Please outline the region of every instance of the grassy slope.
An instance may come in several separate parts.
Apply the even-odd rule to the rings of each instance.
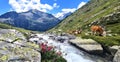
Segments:
[[[31,30],[28,30],[21,28],[14,27],[10,25],[4,23],[0,23],[0,28],[5,29],[14,29],[25,32],[29,32]]]
[[[54,31],[54,30],[58,31],[56,30],[61,29],[66,32],[70,30],[74,30],[79,28],[83,28],[83,29],[87,27],[85,26],[88,26],[91,22],[96,20],[102,17],[112,13],[115,12],[116,12],[118,11],[114,9],[120,5],[120,1],[118,0],[92,0],[89,2],[84,6],[78,10],[68,17],[63,20],[63,22],[62,22],[57,26],[51,30],[49,31]]]
[[[59,24],[59,25],[49,31],[58,31],[58,29],[62,29],[63,32],[67,32],[73,30],[71,31],[78,29],[78,28],[82,28],[83,29],[83,33],[90,31],[90,27],[88,26],[92,23],[91,22],[98,20],[107,15],[115,12],[120,12],[120,0],[92,0],[90,1],[84,6],[78,10],[76,11],[71,15],[63,20],[64,21]],[[105,30],[109,30],[113,31],[110,33],[116,33],[119,35],[117,36],[108,37],[104,37],[96,36],[98,37],[94,36],[84,36],[83,34],[83,37],[86,38],[91,38],[95,40],[100,43],[102,43],[108,46],[116,45],[120,45],[120,35],[119,37],[120,33],[120,21],[119,23],[104,25],[108,28]],[[118,20],[116,21],[119,21],[120,19]],[[80,34],[81,35],[82,37],[82,34]],[[103,23],[105,23],[104,21]],[[119,9],[116,9],[117,8]]]
[[[14,27],[10,25],[2,23],[0,23],[0,28],[5,29],[15,29],[19,31],[24,34],[24,35],[27,39],[28,36],[28,33],[32,31],[21,28]]]

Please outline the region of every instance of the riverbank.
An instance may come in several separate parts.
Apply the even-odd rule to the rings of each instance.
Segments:
[[[94,59],[92,59],[81,51],[71,45],[66,41],[69,40],[66,36],[62,36],[56,35],[56,36],[52,34],[35,34],[35,36],[31,37],[33,38],[29,40],[32,42],[38,41],[35,43],[39,43],[44,42],[42,43],[46,42],[45,43],[47,42],[47,45],[49,45],[53,46],[55,51],[58,52],[56,51],[61,52],[61,56],[65,59],[68,61],[66,62],[77,62],[75,61],[82,62],[96,62],[96,59],[92,60]]]
[[[87,51],[87,53],[85,52],[81,49],[79,49],[75,47],[69,43],[70,40],[75,39],[75,36],[74,36],[67,34],[57,35],[46,33],[48,34],[35,34],[35,38],[34,35],[31,40],[32,42],[39,41],[35,43],[47,42],[48,45],[51,45],[55,47],[55,51],[58,51],[62,53],[62,55],[61,53],[62,57],[66,59],[67,61],[68,62],[77,62],[75,61],[82,62],[109,62],[107,60],[103,58],[96,55],[89,54]],[[82,44],[84,44],[83,42]]]
[[[91,39],[83,39],[79,37],[77,37],[74,39],[69,41],[69,43],[79,49],[88,53],[88,54],[98,56],[102,58],[103,60],[112,61],[113,57],[113,56],[108,55],[104,55],[103,52],[101,45],[95,41]],[[120,48],[118,46],[115,46],[111,47],[110,51],[111,50],[113,55],[115,55],[116,51]]]

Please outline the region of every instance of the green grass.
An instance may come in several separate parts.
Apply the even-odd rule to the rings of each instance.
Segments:
[[[41,52],[41,58],[42,56],[41,62],[65,62],[67,61],[63,58],[61,58],[63,57],[58,55],[54,52],[56,51],[49,51],[47,52]]]
[[[51,31],[49,32],[54,31],[58,31],[58,29],[62,29],[63,32],[66,32],[75,30],[79,28],[82,28],[83,29],[82,34],[78,34],[77,36],[82,36],[84,38],[89,38],[93,39],[98,42],[98,43],[103,44],[107,46],[120,45],[120,22],[118,21],[120,21],[120,17],[117,18],[118,20],[115,20],[114,18],[107,21],[106,20],[105,18],[103,21],[103,18],[107,15],[114,13],[120,12],[120,8],[116,9],[114,9],[120,6],[120,0],[92,0],[89,2],[84,6],[76,11],[71,15],[64,19],[59,25],[54,28],[48,31]],[[117,36],[110,36],[112,37],[106,36],[108,37],[93,36],[89,35],[91,36],[85,36],[84,33],[90,32],[90,27],[89,25],[94,21],[102,21],[98,24],[100,25],[104,25],[106,27],[106,31],[110,31],[108,30],[112,31],[108,34],[113,34],[111,35],[117,34]],[[117,15],[120,16],[120,14]],[[69,21],[72,20],[71,22]],[[118,23],[115,22],[117,21]],[[100,2],[97,2],[98,1]]]
[[[19,31],[26,37],[26,38],[30,35],[26,33],[29,33],[32,31],[28,30],[21,28],[14,27],[10,25],[2,23],[0,23],[0,28],[5,29],[15,29]]]
[[[0,28],[7,29],[11,29],[12,27],[12,26],[2,23],[0,23]]]
[[[90,38],[94,40],[103,45],[107,46],[111,46],[116,45],[120,46],[120,36],[109,36],[105,37],[99,36],[94,36],[90,35],[88,36],[84,35],[80,37],[88,39]]]
[[[103,1],[99,0],[99,2],[98,2],[95,0],[96,1],[91,1],[81,8],[68,17],[63,20],[59,25],[54,28],[48,31],[57,31],[58,29],[62,29],[64,33],[65,32],[72,30],[75,30],[79,28],[87,28],[84,26],[88,26],[91,22],[97,20],[95,19],[100,19],[100,18],[105,16],[114,12],[116,12],[118,11],[113,8],[120,6],[120,1],[118,0],[101,0]],[[72,20],[71,22],[69,21]],[[95,17],[92,17],[93,16]]]
[[[21,32],[29,32],[31,30],[28,30],[21,28],[14,27],[10,25],[4,23],[0,23],[0,28],[5,29],[15,29]]]
[[[111,33],[120,34],[120,23],[116,23],[116,24],[107,25],[108,29],[107,27],[107,30],[111,30]]]

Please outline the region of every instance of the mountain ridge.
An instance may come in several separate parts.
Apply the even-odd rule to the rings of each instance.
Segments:
[[[62,20],[66,18],[67,17],[73,13],[71,12],[67,12],[69,13],[65,13],[63,16],[59,16],[58,19]]]
[[[24,28],[29,30],[40,31],[45,31],[57,25],[60,21],[60,20],[56,18],[51,14],[45,13],[38,10],[33,9],[35,10],[30,10],[26,12],[24,12],[18,13],[14,11],[8,12],[0,16],[0,22],[6,23],[17,27]]]

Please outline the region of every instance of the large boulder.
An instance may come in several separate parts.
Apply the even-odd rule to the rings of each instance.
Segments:
[[[0,47],[1,45],[0,50],[0,62],[41,62],[41,55],[39,51],[39,46],[33,43],[29,42],[27,42],[25,36],[23,34],[16,30],[10,29],[0,29]]]
[[[76,37],[76,39],[70,40],[70,43],[74,44],[80,48],[84,49],[84,50],[89,52],[92,51],[98,50],[102,50],[101,45],[95,41],[91,39],[83,39],[80,37]]]
[[[24,35],[20,32],[16,30],[12,29],[0,29],[0,38],[1,40],[5,40],[9,42],[14,42],[12,41],[16,40],[16,42],[23,41],[21,42],[26,42],[27,41]]]
[[[1,41],[0,40],[0,44],[2,44],[4,45],[1,45],[0,50],[0,62],[26,62],[24,61],[33,62],[40,62],[40,60],[41,56],[39,52],[36,51],[36,50],[29,47],[21,47],[20,45],[12,44]]]
[[[115,55],[113,59],[113,62],[120,62],[120,48],[119,48]]]

